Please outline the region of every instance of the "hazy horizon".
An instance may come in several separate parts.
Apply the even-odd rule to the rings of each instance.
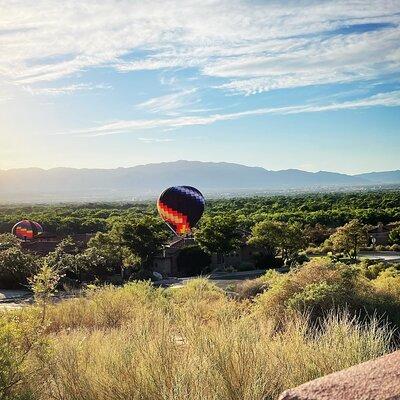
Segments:
[[[311,171],[304,169],[293,168],[273,169],[266,168],[259,165],[254,165],[242,164],[237,162],[215,161],[192,160],[180,159],[179,160],[165,161],[153,162],[131,165],[107,168],[85,167],[58,166],[46,168],[33,166],[31,167],[4,168],[0,168],[0,171],[22,170],[27,169],[38,169],[46,171],[54,169],[70,169],[83,170],[87,169],[92,170],[104,170],[127,169],[137,167],[150,165],[167,164],[183,162],[195,163],[214,164],[232,164],[252,168],[262,168],[268,171],[275,172],[291,170],[296,169],[301,171],[313,173],[322,172],[330,172],[348,175],[352,176],[361,174],[376,173],[394,171],[399,171],[400,167],[392,170],[376,170],[362,171],[358,173],[352,173],[348,172],[320,170],[315,171]]]

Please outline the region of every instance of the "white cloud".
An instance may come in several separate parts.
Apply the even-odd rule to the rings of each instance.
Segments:
[[[279,88],[373,78],[398,71],[400,64],[399,38],[400,6],[398,0],[333,0],[329,1],[306,0],[294,2],[253,2],[242,0],[214,0],[204,1],[153,0],[146,2],[136,2],[129,0],[72,0],[68,2],[57,2],[50,0],[20,0],[11,2],[3,2],[0,20],[0,79],[24,85],[47,81],[52,81],[100,66],[110,66],[121,72],[196,67],[202,74],[226,80],[219,87],[225,90],[248,94]],[[366,33],[348,32],[341,34],[339,28],[359,24],[378,24],[388,24]]]
[[[101,84],[95,84],[97,85],[91,84],[82,83],[80,84],[74,84],[66,86],[56,87],[42,87],[40,88],[29,86],[24,87],[25,90],[34,95],[56,95],[73,93],[79,91],[87,91],[109,89],[113,88],[109,85]]]
[[[155,138],[143,137],[139,137],[138,140],[145,143],[160,143],[173,142],[174,140],[175,139],[167,138]]]
[[[178,110],[189,106],[194,104],[198,102],[199,100],[196,95],[196,89],[195,88],[191,89],[187,89],[176,92],[170,94],[157,97],[153,98],[141,103],[136,105],[136,107],[147,111],[152,113],[156,113],[173,114]]]
[[[140,120],[125,120],[113,122],[100,126],[68,132],[62,134],[75,134],[89,136],[100,136],[155,129],[175,129],[187,126],[208,125],[221,121],[227,121],[252,116],[272,114],[281,115],[322,112],[327,111],[334,111],[348,109],[355,109],[366,108],[375,106],[396,107],[400,106],[400,91],[391,91],[393,92],[381,93],[366,98],[338,103],[334,103],[322,105],[317,105],[313,104],[272,108],[259,108],[240,112],[223,114],[216,114],[205,116],[194,115],[171,118]]]

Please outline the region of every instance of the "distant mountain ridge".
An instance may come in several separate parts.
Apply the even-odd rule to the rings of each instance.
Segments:
[[[101,200],[129,200],[133,198],[153,197],[166,187],[174,185],[193,185],[205,193],[217,193],[222,195],[228,193],[251,193],[257,191],[298,190],[316,190],[323,188],[348,187],[393,184],[400,184],[400,170],[383,172],[375,172],[353,175],[322,171],[316,173],[293,169],[273,171],[258,167],[251,167],[238,164],[222,162],[218,163],[180,160],[180,161],[141,165],[126,168],[106,169],[90,169],[56,168],[47,170],[35,168],[0,170],[0,201],[78,201]]]

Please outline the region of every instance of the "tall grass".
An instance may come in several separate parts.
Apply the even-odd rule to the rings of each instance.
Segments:
[[[259,316],[257,303],[229,299],[222,291],[205,279],[190,281],[184,288],[156,289],[147,283],[133,283],[121,288],[108,287],[87,293],[85,297],[62,302],[47,308],[45,332],[46,344],[30,354],[21,369],[21,382],[6,394],[11,398],[48,400],[171,399],[221,399],[240,400],[274,399],[284,390],[315,378],[378,356],[390,351],[391,332],[372,319],[362,323],[345,312],[328,313],[318,326],[314,326],[306,316],[298,314],[289,318],[277,330],[275,320]],[[19,318],[27,319],[38,312],[32,308],[20,312]],[[11,318],[9,313],[2,318]]]

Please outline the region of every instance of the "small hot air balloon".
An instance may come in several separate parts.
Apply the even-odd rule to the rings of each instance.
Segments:
[[[204,211],[205,201],[203,196],[200,191],[195,188],[188,186],[175,186],[167,189],[161,194],[157,202],[157,207],[161,217],[174,232],[176,235],[184,235],[190,233],[192,228],[198,223]]]
[[[36,238],[43,233],[43,229],[41,225],[38,223],[34,221],[28,220],[22,220],[14,225],[12,229],[12,234],[19,238],[19,239],[26,240],[32,240]]]

